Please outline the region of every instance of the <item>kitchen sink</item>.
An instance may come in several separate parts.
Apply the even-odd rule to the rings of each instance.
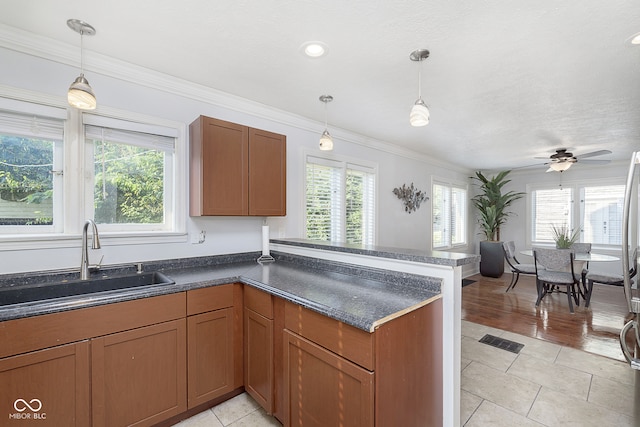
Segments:
[[[20,286],[12,287],[4,289],[0,289],[0,306],[29,302],[39,301],[71,296],[77,296],[91,294],[106,291],[122,290],[152,285],[168,285],[176,283],[171,279],[160,272],[149,272],[145,273],[140,273],[108,277],[102,277],[86,280],[73,280],[36,285]]]

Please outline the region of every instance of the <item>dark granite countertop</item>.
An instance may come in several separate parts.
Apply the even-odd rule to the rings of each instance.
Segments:
[[[259,264],[255,261],[260,253],[253,253],[157,262],[143,264],[145,271],[159,270],[176,282],[169,285],[152,285],[124,290],[98,292],[34,302],[0,306],[0,321],[70,310],[155,296],[228,283],[239,282],[252,286],[366,331],[373,331],[378,324],[428,303],[440,297],[440,279],[385,271],[365,267],[361,268],[310,258],[274,253],[276,262]],[[0,277],[0,289],[14,288],[18,286],[37,286],[41,284],[29,283],[30,275],[15,275],[11,277]],[[124,274],[119,270],[112,272],[107,274]]]
[[[346,253],[365,255],[431,264],[444,265],[455,267],[473,263],[480,261],[480,256],[476,254],[472,254],[443,251],[431,251],[389,247],[383,246],[352,244],[331,242],[294,238],[287,238],[285,239],[270,239],[271,244],[279,244]]]

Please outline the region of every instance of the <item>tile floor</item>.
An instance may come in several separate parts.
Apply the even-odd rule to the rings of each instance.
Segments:
[[[539,427],[568,426],[614,426],[619,427],[636,425],[633,418],[634,374],[632,369],[622,362],[478,324],[462,321],[461,425],[465,427],[535,426]],[[180,427],[279,427],[280,423],[268,415],[245,393],[176,425]],[[525,344],[520,353],[516,354],[478,342],[486,333]]]
[[[477,324],[463,321],[462,326],[461,424],[465,427],[490,426],[494,427],[507,426],[581,426],[636,426],[633,419],[634,409],[634,371],[624,363],[597,355]],[[478,342],[486,333],[525,344],[518,355]]]

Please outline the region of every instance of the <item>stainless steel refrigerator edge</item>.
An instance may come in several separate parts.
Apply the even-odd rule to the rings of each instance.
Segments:
[[[640,152],[634,152],[631,159],[626,183],[623,216],[622,257],[624,280],[624,289],[629,311],[632,317],[624,326],[620,333],[620,344],[623,352],[631,367],[635,372],[634,403],[635,403],[634,410],[636,421],[640,423],[640,357],[639,353],[640,341],[639,321],[640,303],[640,298],[638,295],[638,289],[633,289],[631,280],[629,267],[630,235],[633,231],[631,227],[631,206],[633,200],[638,200],[637,195],[638,187],[636,187],[638,180],[636,176],[636,170],[640,161]],[[632,330],[635,336],[629,340],[634,342],[633,348],[629,348],[627,340],[627,336]],[[639,218],[638,219],[637,209],[634,210],[636,214],[633,220],[637,226]],[[637,235],[632,241],[637,245]],[[640,276],[636,276],[636,281],[640,281]],[[636,191],[635,198],[633,191]]]

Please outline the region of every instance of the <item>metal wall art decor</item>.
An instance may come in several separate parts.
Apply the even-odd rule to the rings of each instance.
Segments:
[[[415,188],[412,182],[408,188],[404,183],[401,187],[393,189],[393,193],[401,200],[403,201],[405,207],[405,211],[409,213],[417,210],[422,202],[430,199],[424,192]]]

